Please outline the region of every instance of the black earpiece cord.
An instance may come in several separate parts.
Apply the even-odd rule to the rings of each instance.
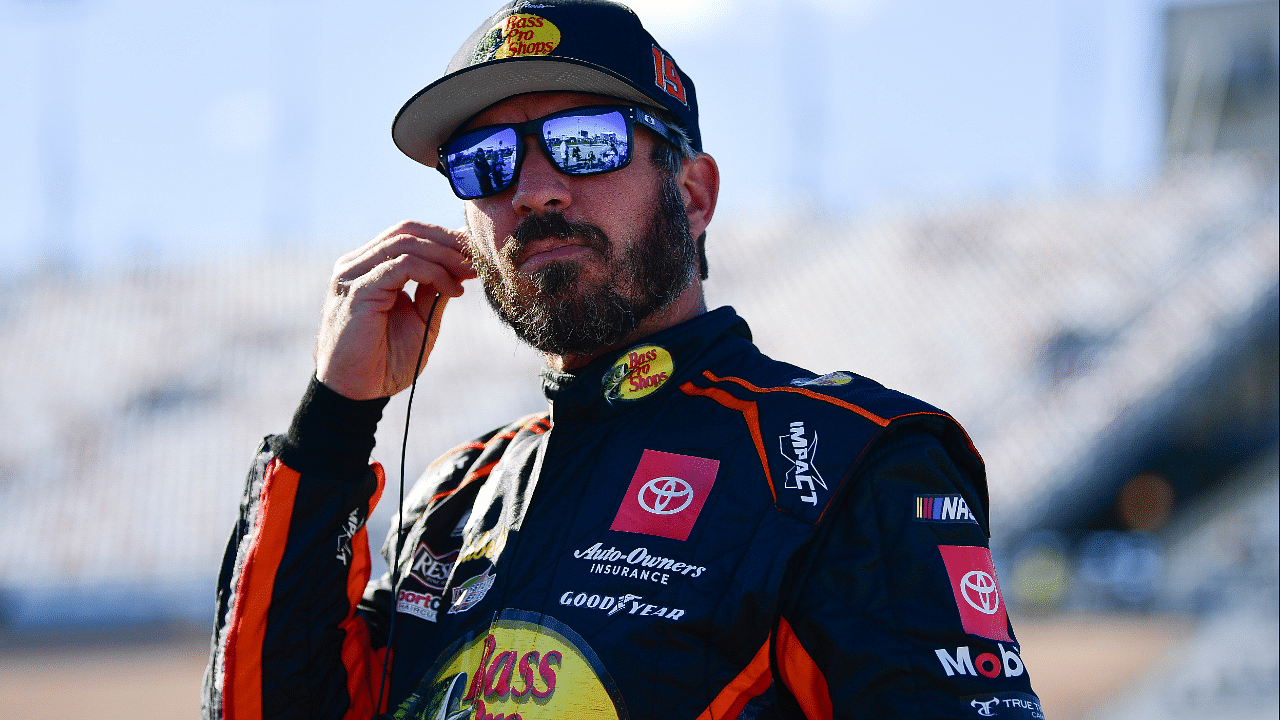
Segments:
[[[405,472],[409,424],[414,396],[416,391],[416,384],[420,374],[427,347],[431,323],[442,295],[436,293],[425,323],[423,337],[415,368],[407,406],[400,461],[399,498],[397,509],[397,526],[395,551],[391,569],[391,592],[393,596],[393,610],[389,626],[386,648],[382,665],[381,677],[375,709],[383,704],[387,687],[387,680],[390,656],[392,651],[397,611],[394,604],[399,580],[400,558],[403,541],[403,527]],[[390,713],[382,713],[373,720],[391,720]]]

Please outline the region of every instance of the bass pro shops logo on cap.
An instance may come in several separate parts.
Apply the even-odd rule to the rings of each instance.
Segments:
[[[542,17],[530,14],[520,13],[511,15],[495,26],[477,43],[471,61],[472,65],[505,58],[548,55],[561,43],[561,32],[554,24]]]

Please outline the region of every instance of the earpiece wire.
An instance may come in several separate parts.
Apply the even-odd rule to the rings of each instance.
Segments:
[[[391,591],[393,595],[393,610],[388,631],[388,637],[382,665],[381,679],[375,709],[382,707],[387,689],[387,679],[390,657],[392,652],[397,612],[394,607],[395,597],[399,581],[400,557],[403,547],[403,532],[404,494],[409,423],[417,382],[420,375],[427,347],[431,324],[441,297],[440,293],[436,293],[424,325],[424,333],[414,372],[407,405],[400,460],[399,497],[396,515],[397,519],[396,546],[391,569]],[[379,717],[389,717],[386,712]]]

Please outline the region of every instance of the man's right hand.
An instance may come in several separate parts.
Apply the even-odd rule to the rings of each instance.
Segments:
[[[438,334],[446,300],[463,294],[462,280],[477,277],[464,251],[466,240],[465,231],[406,221],[393,226],[362,247],[338,259],[327,291],[316,349],[317,379],[329,388],[353,401],[392,396],[412,384],[425,326],[430,329],[424,365]],[[428,326],[428,316],[437,293],[442,297]],[[410,280],[418,284],[413,298],[403,289]]]

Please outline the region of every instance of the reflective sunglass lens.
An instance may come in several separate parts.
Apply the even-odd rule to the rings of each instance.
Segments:
[[[515,171],[517,142],[516,134],[513,128],[490,128],[477,131],[463,136],[450,143],[446,152],[445,162],[451,182],[457,194],[464,199],[476,198],[499,192],[511,182]]]
[[[612,111],[599,114],[569,115],[551,118],[545,121],[543,128],[544,143],[559,167],[568,174],[593,174],[615,169],[624,165],[629,157],[628,136],[626,119],[622,112]]]

